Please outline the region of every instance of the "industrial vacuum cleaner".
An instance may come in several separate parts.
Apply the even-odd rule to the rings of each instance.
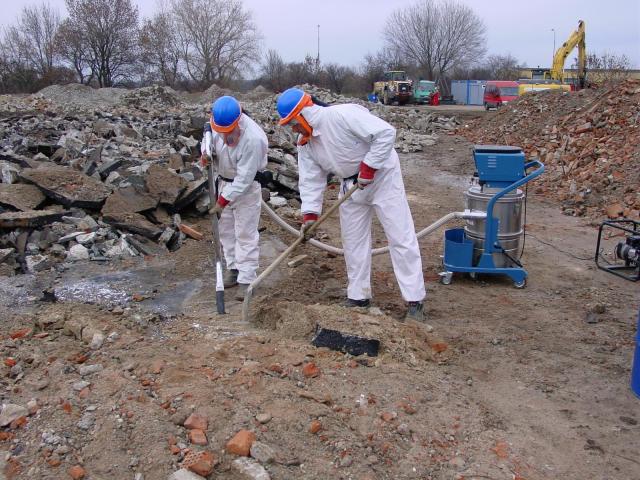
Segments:
[[[465,210],[477,214],[467,216],[465,228],[453,228],[445,231],[443,265],[444,271],[440,273],[440,282],[446,285],[450,284],[454,273],[465,272],[475,279],[479,274],[500,275],[508,275],[516,288],[525,288],[527,273],[520,262],[524,238],[524,224],[523,217],[526,211],[526,193],[519,188],[544,173],[544,166],[538,159],[526,163],[524,153],[520,147],[489,145],[476,145],[472,151],[476,169],[470,188],[464,193],[465,203]]]

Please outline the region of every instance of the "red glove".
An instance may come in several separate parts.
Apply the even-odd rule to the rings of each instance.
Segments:
[[[369,166],[365,163],[361,161],[360,166],[359,174],[357,179],[358,187],[363,190],[365,187],[373,182],[375,173],[378,170]]]
[[[206,154],[202,154],[200,158],[200,165],[204,168],[206,168],[208,165],[209,160],[209,156]]]
[[[223,210],[230,202],[220,195],[218,198],[217,202],[214,207],[209,210],[209,213],[217,215],[218,217],[219,218]]]

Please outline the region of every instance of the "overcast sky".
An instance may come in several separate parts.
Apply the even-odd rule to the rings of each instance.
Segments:
[[[640,0],[508,0],[458,0],[472,8],[486,24],[488,53],[501,54],[509,53],[528,66],[550,66],[553,50],[555,28],[556,47],[560,46],[577,26],[579,19],[585,20],[587,51],[599,53],[608,52],[628,55],[634,68],[640,68]],[[415,3],[415,0],[318,0],[311,2],[300,0],[243,0],[246,7],[253,12],[255,22],[262,33],[264,50],[275,48],[286,61],[302,60],[306,53],[317,55],[317,25],[320,24],[320,55],[323,63],[334,62],[357,66],[367,52],[375,53],[382,45],[382,31],[389,13],[397,8]],[[0,24],[7,25],[17,16],[23,6],[41,2],[37,0],[0,0],[2,7]],[[152,16],[156,6],[156,0],[134,0],[143,16]],[[50,4],[64,12],[64,0],[49,0]],[[578,54],[573,52],[567,59],[567,68]]]

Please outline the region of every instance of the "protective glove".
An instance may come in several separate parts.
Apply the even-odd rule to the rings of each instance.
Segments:
[[[205,154],[201,154],[200,160],[200,164],[202,168],[207,168],[210,159],[209,155]]]
[[[313,233],[309,233],[308,231],[311,227],[311,226],[315,224],[318,218],[318,215],[314,213],[307,213],[303,215],[303,221],[302,225],[300,229],[300,234],[304,237],[304,241],[306,241],[313,237]]]
[[[374,181],[374,177],[376,170],[365,163],[361,161],[360,166],[359,173],[357,178],[357,182],[359,189],[363,189]]]
[[[210,208],[209,213],[217,215],[219,219],[222,213],[222,212],[227,205],[230,202],[220,195],[218,198],[218,200],[214,206],[214,207]]]

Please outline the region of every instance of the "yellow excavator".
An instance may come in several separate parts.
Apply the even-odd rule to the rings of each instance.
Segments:
[[[579,20],[578,27],[555,53],[551,70],[549,72],[550,79],[561,83],[565,83],[564,65],[567,57],[577,46],[578,50],[577,87],[581,89],[585,87],[586,79],[586,54],[585,31],[585,26],[584,21]]]

